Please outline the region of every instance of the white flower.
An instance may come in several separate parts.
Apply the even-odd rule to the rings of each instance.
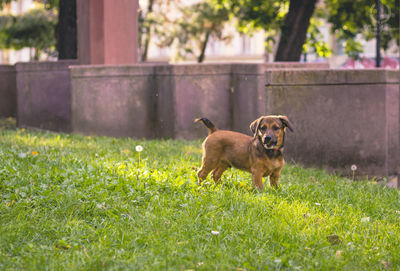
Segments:
[[[356,171],[357,169],[357,167],[354,163],[352,166],[351,164],[351,169],[352,171]]]
[[[316,206],[320,206],[322,204],[318,203],[315,203]]]
[[[143,147],[141,145],[137,145],[136,148],[137,153],[138,152],[142,152],[143,151]]]
[[[221,233],[218,231],[212,231],[210,232],[214,235],[219,235]]]
[[[21,153],[17,156],[19,156],[19,158],[24,158],[28,155],[25,153]]]
[[[361,218],[361,222],[369,222],[370,221],[370,217],[363,217],[365,218]]]

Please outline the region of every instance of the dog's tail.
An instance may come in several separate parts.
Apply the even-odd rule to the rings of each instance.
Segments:
[[[206,127],[208,131],[208,134],[212,134],[213,132],[217,131],[217,129],[213,123],[209,120],[206,118],[198,118],[194,120],[194,122],[198,122],[201,121]]]

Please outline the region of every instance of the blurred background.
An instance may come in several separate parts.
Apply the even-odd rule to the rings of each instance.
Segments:
[[[380,52],[382,56],[381,67],[399,69],[399,0],[380,1],[370,0],[304,0],[300,1],[274,0],[139,0],[138,20],[139,32],[139,53],[141,62],[195,63],[200,62],[268,62],[279,61],[328,62],[330,67],[357,68],[375,67],[377,19],[377,11],[379,7],[381,36]],[[12,64],[23,61],[42,60],[55,60],[63,58],[74,58],[73,53],[60,57],[60,43],[60,30],[67,28],[76,28],[76,22],[59,24],[60,14],[76,20],[75,1],[44,0],[40,1],[28,0],[0,0],[0,64]]]

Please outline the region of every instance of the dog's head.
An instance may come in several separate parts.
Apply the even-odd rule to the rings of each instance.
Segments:
[[[263,116],[259,118],[251,123],[250,128],[255,138],[258,138],[263,145],[265,149],[278,149],[283,147],[284,139],[284,135],[287,127],[291,131],[293,131],[293,127],[287,117],[282,115],[277,116],[273,115],[268,116]]]

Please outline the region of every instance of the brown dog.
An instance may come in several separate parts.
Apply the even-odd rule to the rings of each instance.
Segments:
[[[196,119],[195,122],[201,121],[206,127],[209,134],[203,143],[203,150],[202,165],[197,174],[199,178],[199,186],[211,171],[214,181],[218,182],[226,169],[232,167],[252,173],[252,184],[259,189],[263,189],[263,184],[262,177],[269,177],[271,186],[277,187],[279,182],[280,172],[284,164],[283,152],[286,127],[293,131],[292,126],[286,116],[263,116],[251,123],[250,128],[255,137],[251,137],[241,133],[217,129],[212,122],[205,118]]]

